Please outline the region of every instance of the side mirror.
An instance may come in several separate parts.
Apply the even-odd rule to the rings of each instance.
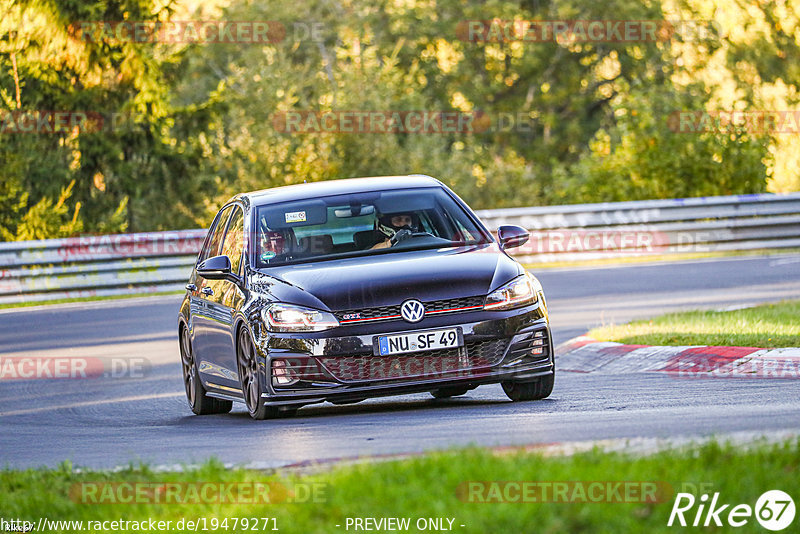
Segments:
[[[497,235],[500,244],[500,248],[504,250],[521,246],[527,242],[530,236],[529,232],[523,228],[515,225],[503,225],[498,228]]]
[[[197,268],[197,274],[206,279],[213,280],[219,280],[226,279],[234,281],[238,281],[238,277],[234,276],[231,271],[231,262],[229,257],[225,255],[219,255],[204,260]]]

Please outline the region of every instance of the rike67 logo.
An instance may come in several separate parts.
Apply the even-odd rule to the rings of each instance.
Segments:
[[[721,528],[725,522],[732,527],[741,527],[747,524],[754,516],[758,523],[764,528],[771,531],[782,531],[792,524],[796,512],[794,500],[786,493],[780,490],[771,490],[762,494],[756,502],[754,508],[747,504],[738,504],[734,506],[720,502],[720,492],[714,493],[709,503],[709,494],[703,494],[698,500],[691,493],[677,493],[667,525],[702,527],[716,526]]]

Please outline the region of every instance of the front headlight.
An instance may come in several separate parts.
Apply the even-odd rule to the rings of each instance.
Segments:
[[[484,309],[497,310],[511,309],[532,304],[538,301],[538,295],[541,290],[541,286],[536,278],[526,272],[488,295],[485,302]]]
[[[339,326],[339,322],[331,313],[289,304],[271,304],[262,310],[262,317],[270,331],[277,332],[308,332],[321,331]]]

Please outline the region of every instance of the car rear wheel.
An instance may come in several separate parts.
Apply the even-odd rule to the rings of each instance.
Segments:
[[[228,413],[232,408],[232,402],[218,399],[207,396],[206,391],[199,377],[196,363],[189,336],[188,329],[184,326],[181,330],[180,343],[180,347],[183,379],[188,403],[194,414],[202,415]]]
[[[469,388],[463,387],[444,387],[431,391],[432,397],[439,399],[449,398],[466,394],[469,390]]]
[[[527,382],[522,382],[506,381],[502,382],[503,389],[508,397],[513,401],[523,401],[538,400],[546,398],[551,394],[554,384],[555,373],[541,377],[533,381]]]
[[[265,406],[261,400],[262,390],[258,366],[257,356],[247,329],[243,326],[239,332],[237,348],[237,364],[240,382],[245,403],[252,418],[258,420],[277,417],[280,413],[277,408],[270,406]]]

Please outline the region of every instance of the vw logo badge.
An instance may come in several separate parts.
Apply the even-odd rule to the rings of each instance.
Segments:
[[[422,303],[418,300],[413,299],[411,300],[407,300],[403,302],[400,308],[401,315],[404,320],[411,323],[415,323],[421,321],[424,317],[425,313],[425,309]]]

